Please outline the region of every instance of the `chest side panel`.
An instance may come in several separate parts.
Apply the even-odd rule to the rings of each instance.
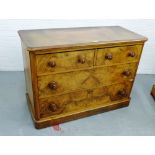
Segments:
[[[26,48],[24,44],[22,43],[23,58],[24,66],[25,77],[26,85],[26,92],[28,95],[33,108],[34,110],[34,98],[33,93],[32,82],[31,69],[30,60],[30,56],[28,51],[26,51]]]

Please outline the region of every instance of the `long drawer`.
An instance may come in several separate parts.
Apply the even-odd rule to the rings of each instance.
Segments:
[[[51,97],[42,99],[39,100],[40,104],[40,116],[41,118],[51,116],[55,117],[56,116],[60,116],[66,114],[70,114],[75,113],[92,108],[94,108],[110,104],[112,104],[112,102],[121,100],[126,99],[130,98],[129,97],[133,82],[125,82],[125,83],[121,83],[119,84],[101,87],[94,89],[78,91],[62,95],[56,96]]]
[[[94,69],[89,69],[81,71],[76,71],[65,73],[56,74],[44,76],[40,76],[39,75],[38,80],[39,98],[43,98],[70,92],[77,90],[90,89],[113,84],[120,83],[124,81],[133,81],[135,74],[137,66],[137,63],[128,63],[130,64],[118,65],[114,66],[102,67]]]

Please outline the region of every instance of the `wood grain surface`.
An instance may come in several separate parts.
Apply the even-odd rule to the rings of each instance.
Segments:
[[[45,76],[40,76],[38,77],[38,81],[39,97],[42,98],[52,96],[57,94],[61,94],[77,90],[88,89],[99,87],[104,85],[108,85],[112,84],[119,83],[126,80],[129,81],[134,81],[135,71],[137,67],[137,63],[130,63],[132,64],[127,64],[115,66],[111,66],[93,69],[78,71],[69,72],[64,74],[65,73],[56,74]],[[49,88],[49,84],[53,82],[55,82],[57,88],[55,89]],[[126,71],[128,71],[131,73],[128,75],[124,75],[125,70]]]
[[[100,66],[101,65],[108,65],[120,63],[125,63],[130,62],[139,61],[139,60],[143,46],[144,45],[136,45],[134,46],[128,46],[118,47],[110,48],[98,49],[96,56],[97,57],[96,64],[96,65]],[[109,58],[105,56],[107,55],[109,54],[113,57],[111,59],[107,59]]]
[[[40,99],[41,108],[41,112],[40,113],[41,117],[52,117],[52,118],[56,117],[60,117],[64,115],[65,114],[72,115],[75,113],[80,113],[80,111],[87,110],[95,108],[106,105],[111,104],[111,102],[129,98],[130,93],[132,86],[132,82],[126,82],[128,83],[123,83],[112,85],[100,87],[95,89],[91,89],[87,90],[77,91],[70,93],[62,95],[46,98]]]
[[[36,57],[37,63],[37,71],[38,75],[49,74],[53,72],[59,72],[71,70],[77,69],[81,69],[91,67],[93,66],[94,56],[94,50],[85,50],[83,51],[67,52],[61,53],[49,54],[41,55],[37,55],[37,59]],[[56,65],[49,65],[53,63]]]
[[[22,41],[27,90],[27,98],[36,128],[40,128],[80,118],[94,114],[115,109],[129,105],[130,95],[136,74],[144,43],[148,39],[140,35],[139,35],[120,27],[101,27],[81,28],[59,29],[33,30],[23,31],[18,31]]]
[[[19,34],[22,40],[26,45],[28,49],[28,51],[31,51],[45,49],[57,47],[62,47],[77,46],[82,45],[87,46],[85,45],[100,44],[105,44],[123,42],[121,43],[135,41],[145,41],[148,39],[145,37],[137,34],[119,26],[106,26],[104,27],[92,27],[72,28],[66,28],[50,29],[30,30],[23,30],[19,31]]]

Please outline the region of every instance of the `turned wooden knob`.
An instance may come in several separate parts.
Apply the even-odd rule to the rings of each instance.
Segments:
[[[53,82],[49,83],[48,86],[50,89],[55,90],[57,89],[57,84],[54,80]]]
[[[132,73],[128,70],[127,70],[122,73],[122,74],[126,76],[130,76],[131,74]]]
[[[126,91],[124,90],[119,90],[117,94],[119,95],[117,96],[124,97],[126,96]]]
[[[135,57],[135,52],[131,51],[128,53],[129,58],[130,57]]]
[[[112,60],[113,57],[111,53],[107,53],[105,56],[105,59]]]
[[[78,58],[78,62],[82,64],[83,64],[87,61],[86,60],[84,57],[80,56]]]
[[[49,63],[48,61],[48,66],[51,67],[55,67],[56,66],[56,62],[54,61],[50,61]]]
[[[56,104],[52,103],[51,102],[48,106],[48,110],[52,112],[58,111],[57,110],[58,108]]]

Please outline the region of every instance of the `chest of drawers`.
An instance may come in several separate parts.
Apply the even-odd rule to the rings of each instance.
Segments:
[[[127,106],[129,105],[130,95],[141,55],[144,44],[147,38],[118,26],[110,26],[108,27],[96,27],[74,28],[49,29],[35,30],[22,30],[18,32],[20,36],[22,44],[26,84],[26,94],[28,103],[36,128],[41,128],[53,125],[103,112]]]

